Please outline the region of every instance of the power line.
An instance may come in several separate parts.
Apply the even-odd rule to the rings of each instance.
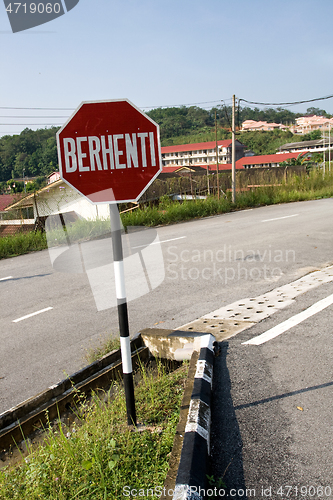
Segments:
[[[219,99],[218,100],[202,102],[192,103],[182,104],[168,105],[150,106],[146,106],[140,108],[142,109],[150,109],[165,108],[172,107],[193,106],[197,105],[206,104],[221,103],[222,101],[223,100]],[[228,100],[232,100],[230,99],[225,99]]]
[[[272,103],[268,103],[249,101],[241,98],[240,97],[239,102],[243,101],[249,104],[257,105],[270,106],[277,106],[290,105],[294,105],[308,103],[317,101],[326,100],[332,98],[333,98],[333,94],[326,96],[322,97],[313,99],[305,100],[290,102]]]
[[[0,123],[0,126],[61,126],[62,124],[44,123]]]
[[[0,115],[0,118],[34,118],[32,119],[36,118],[41,119],[39,118],[52,119],[68,118],[68,115],[64,116],[27,116],[29,115],[22,116],[18,116],[14,115],[10,116],[6,115]]]
[[[294,105],[330,99],[333,98],[333,94],[326,96],[312,99],[304,100],[289,102],[281,102],[277,103],[269,102],[260,102],[252,101],[241,98],[239,100],[240,103],[242,101],[249,104],[257,105],[270,106]],[[201,102],[166,105],[142,106],[141,109],[149,109],[164,108],[173,107],[190,106],[206,104],[223,103],[230,101],[231,103],[231,98],[226,99],[221,99]],[[10,107],[0,106],[0,109],[17,110],[37,110],[60,111],[73,111],[77,108],[55,108],[33,107]]]
[[[25,110],[39,110],[58,111],[56,110],[63,111],[73,111],[76,109],[74,108],[51,108],[33,107],[6,107],[0,106],[0,109],[6,109]]]

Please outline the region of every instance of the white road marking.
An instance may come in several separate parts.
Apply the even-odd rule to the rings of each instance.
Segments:
[[[294,326],[298,324],[321,311],[329,306],[333,304],[333,293],[327,297],[319,301],[300,313],[292,317],[278,325],[268,330],[262,334],[242,343],[242,344],[255,345],[260,345],[272,339],[285,332]]]
[[[47,307],[47,308],[37,311],[33,313],[31,313],[20,318],[13,320],[14,324],[15,323],[19,322],[23,320],[31,317],[42,313],[50,310],[54,308],[52,307]]]
[[[294,217],[300,215],[298,214],[294,214],[292,215],[291,215],[275,218],[264,220],[260,221],[262,222],[265,222],[278,220]]]
[[[13,278],[13,276],[7,276],[9,277],[0,278],[0,281],[3,281],[8,280]]]
[[[182,239],[186,238],[186,236],[182,236],[182,237],[173,238],[166,240],[160,240],[155,242],[155,241],[150,244],[151,245],[164,243],[168,242]],[[146,245],[139,245],[141,246],[137,246],[133,247],[133,249],[142,248],[148,246]]]

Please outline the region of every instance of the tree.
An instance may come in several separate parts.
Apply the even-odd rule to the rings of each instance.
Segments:
[[[19,193],[24,191],[24,183],[21,181],[15,181],[14,179],[10,179],[12,180],[7,181],[7,186],[11,187],[10,188],[10,192],[13,193]]]
[[[303,135],[301,139],[303,141],[307,141],[321,139],[321,131],[319,130],[314,130],[308,133]]]
[[[285,161],[280,163],[281,168],[282,167],[287,167],[292,166],[305,165],[307,168],[310,162],[312,166],[314,162],[311,157],[312,155],[307,152],[302,152],[295,158],[291,158]]]
[[[307,107],[306,115],[313,115],[329,117],[330,115],[324,110],[319,108],[313,107],[309,107],[308,109]]]

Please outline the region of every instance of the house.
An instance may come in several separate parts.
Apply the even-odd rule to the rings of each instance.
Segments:
[[[53,172],[47,176],[47,185],[51,184],[56,181],[60,179],[60,172],[58,171],[54,171],[56,172]]]
[[[18,194],[2,194],[4,195],[0,195],[0,219],[2,218],[3,214],[7,213],[5,209],[12,204],[16,200],[20,197]]]
[[[286,130],[289,128],[288,127],[282,124],[273,123],[269,123],[265,121],[246,120],[242,123],[242,127],[241,130],[244,131],[270,131],[276,129]]]
[[[0,195],[0,237],[3,237],[16,234],[16,233],[29,231],[33,230],[34,226],[34,221],[28,218],[28,213],[24,211],[21,214],[21,218],[15,219],[14,220],[10,219],[6,220],[5,215],[8,215],[7,212],[10,207],[21,199],[23,195],[21,192],[17,194],[8,194]]]
[[[320,139],[307,141],[288,143],[281,145],[279,149],[278,154],[292,152],[298,152],[298,153],[302,152],[321,153],[325,150],[332,150],[333,138],[330,141],[330,148],[329,145],[329,141],[328,137]]]
[[[255,168],[272,168],[279,167],[282,162],[292,158],[296,158],[299,156],[299,152],[288,152],[290,153],[285,153],[265,155],[261,155],[249,157],[245,157],[238,160],[236,164],[238,168],[241,166],[246,169]]]
[[[217,163],[213,164],[206,164],[186,166],[164,166],[162,172],[158,178],[159,178],[165,174],[181,175],[188,174],[207,175],[207,169],[209,174],[215,173],[217,170]],[[232,163],[227,164],[219,164],[219,172],[226,171],[232,171]],[[237,170],[245,168],[239,162],[236,162],[235,167]]]
[[[216,162],[216,141],[207,142],[169,146],[165,146],[161,148],[162,160],[163,167],[172,166],[180,166],[209,165]],[[218,155],[218,159],[219,163],[224,164],[231,163],[232,139],[228,140],[221,140],[217,141]],[[236,160],[244,156],[245,145],[237,140],[235,141],[236,155]]]
[[[14,209],[32,207],[34,215],[34,219],[44,218],[52,214],[75,212],[78,217],[86,219],[106,218],[109,217],[109,208],[108,204],[104,204],[94,205],[70,186],[60,179],[55,181],[36,192],[32,193],[7,207],[6,211]]]
[[[290,128],[291,131],[296,134],[306,134],[311,132],[315,130],[326,131],[330,131],[333,125],[333,118],[328,118],[321,116],[313,115],[305,116],[296,118],[296,125]]]

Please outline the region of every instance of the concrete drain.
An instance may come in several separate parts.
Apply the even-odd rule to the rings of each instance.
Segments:
[[[230,337],[268,317],[277,311],[292,304],[297,296],[326,283],[333,281],[333,265],[322,270],[313,272],[293,282],[275,289],[260,296],[243,299],[222,307],[206,315],[201,318],[177,329],[187,331],[212,333],[218,341]]]
[[[177,329],[178,330],[193,332],[207,333],[211,333],[215,337],[217,341],[221,341],[227,338],[231,337],[244,330],[252,326],[254,323],[248,321],[230,320],[226,319],[222,321],[214,319],[201,318]]]

